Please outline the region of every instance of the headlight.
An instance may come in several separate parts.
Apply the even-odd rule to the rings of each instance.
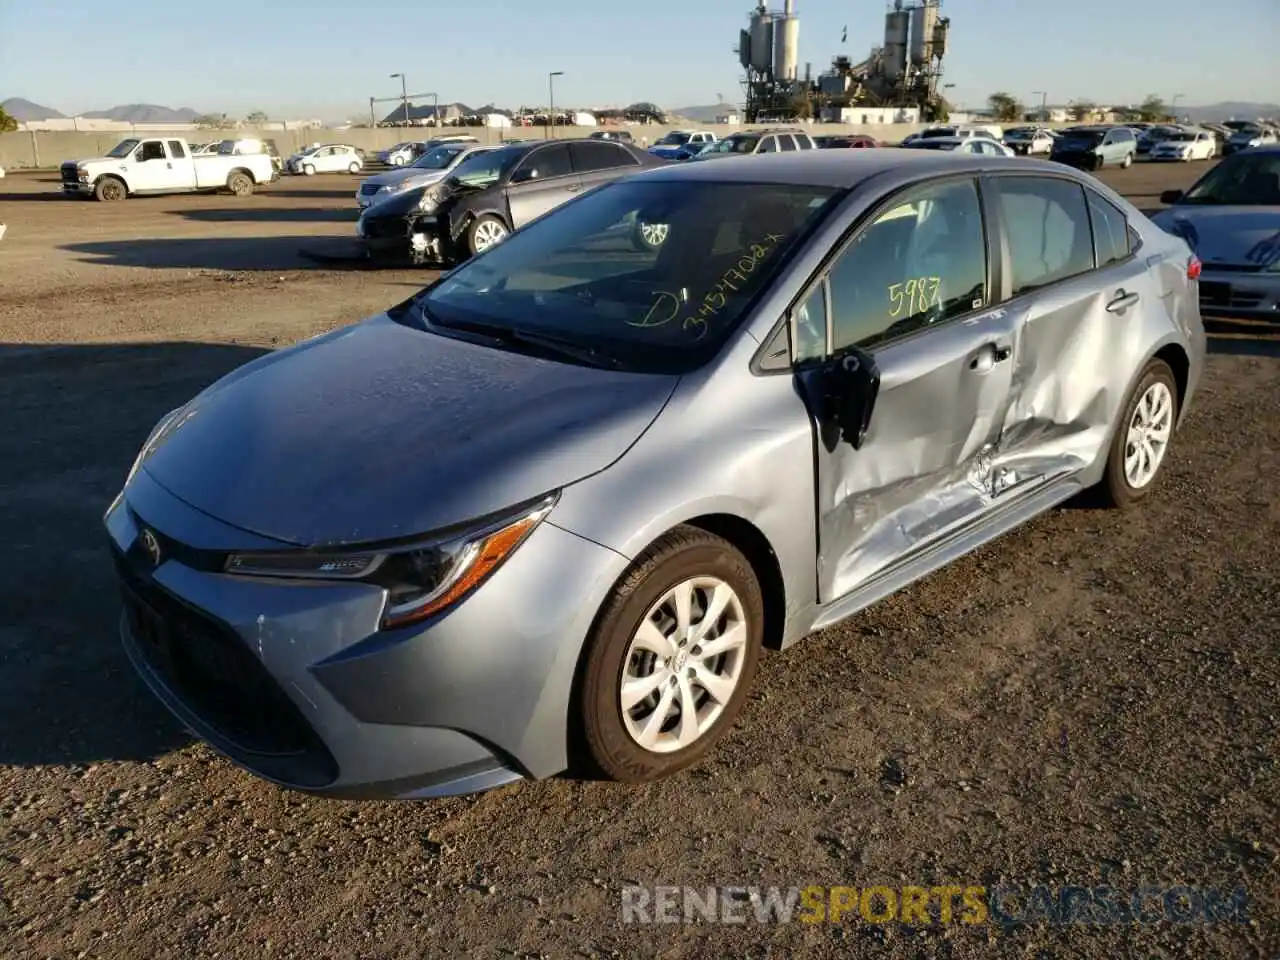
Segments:
[[[419,202],[418,207],[419,212],[425,213],[429,213],[433,211],[439,206],[440,198],[436,190],[429,188],[423,195]]]
[[[451,537],[401,545],[326,552],[256,553],[230,554],[223,569],[230,574],[265,577],[343,581],[361,581],[377,585],[387,590],[380,629],[390,629],[420,622],[456,604],[473,591],[504,562],[550,512],[558,495],[551,495],[500,519]]]
[[[1247,146],[1252,147],[1256,147],[1262,145],[1262,139],[1252,139],[1247,142]]]

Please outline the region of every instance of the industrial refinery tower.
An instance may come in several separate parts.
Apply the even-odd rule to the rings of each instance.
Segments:
[[[873,48],[868,58],[856,64],[847,56],[834,56],[830,69],[815,81],[807,64],[803,78],[799,76],[799,18],[795,15],[793,0],[786,0],[783,12],[769,11],[763,0],[750,16],[749,28],[739,32],[738,59],[744,70],[745,116],[748,123],[790,120],[810,116],[838,116],[841,109],[857,105],[919,108],[924,119],[933,119],[940,105],[942,63],[948,48],[950,19],[940,16],[940,0],[895,0],[885,16],[884,44]]]

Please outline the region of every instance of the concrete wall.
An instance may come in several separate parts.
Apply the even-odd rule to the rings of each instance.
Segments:
[[[0,166],[9,169],[37,168],[55,170],[63,161],[100,156],[129,135],[118,132],[20,132],[0,134]],[[435,132],[432,128],[378,128],[340,130],[266,130],[259,134],[249,130],[225,131],[172,130],[164,132],[196,142],[235,136],[250,137],[260,135],[274,140],[282,154],[287,155],[302,146],[314,142],[336,142],[347,143],[369,150],[383,149],[409,138],[429,139]],[[842,124],[813,124],[805,127],[812,135],[862,133],[888,143],[896,143],[909,134],[923,129],[924,125],[901,123],[876,125]],[[543,137],[546,131],[541,127],[488,128],[446,127],[440,133],[471,134],[487,144],[511,139]],[[644,137],[650,145],[674,127],[654,124],[627,127],[638,142]],[[601,128],[556,128],[557,137],[584,137]],[[709,125],[704,128],[724,136],[750,127]],[[148,130],[145,136],[163,136],[160,130]]]

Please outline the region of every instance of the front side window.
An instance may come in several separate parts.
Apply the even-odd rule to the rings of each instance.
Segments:
[[[1094,264],[1093,244],[1084,188],[1073,181],[1035,177],[1006,177],[999,180],[998,201],[1003,229],[1008,240],[1012,269],[1012,295],[1016,296],[1092,269]]]
[[[573,171],[568,144],[561,143],[535,150],[527,156],[514,173],[513,181],[541,180],[571,175]]]
[[[158,141],[148,141],[143,143],[140,153],[139,159],[142,161],[159,160],[165,159],[165,150],[162,142]]]
[[[1130,231],[1125,216],[1115,205],[1104,199],[1092,191],[1087,191],[1087,198],[1094,243],[1096,265],[1100,267],[1125,260],[1130,254]]]
[[[767,136],[761,142],[758,152],[759,154],[778,152],[777,138],[773,136]]]
[[[851,345],[870,347],[955,318],[984,306],[987,295],[987,264],[985,234],[976,185],[969,179],[934,184],[905,194],[863,230],[840,255],[829,274],[833,347],[837,349]]]
[[[138,145],[138,141],[134,139],[123,141],[105,155],[109,158],[116,159],[122,159],[129,156]]]
[[[541,218],[460,267],[419,299],[429,321],[446,326],[495,326],[558,339],[601,351],[631,369],[670,372],[692,369],[709,359],[747,316],[754,301],[816,225],[835,205],[844,192],[829,187],[649,180],[614,181]],[[665,226],[657,243],[644,227]]]

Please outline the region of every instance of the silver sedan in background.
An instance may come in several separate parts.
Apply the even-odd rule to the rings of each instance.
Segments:
[[[1044,161],[910,151],[811,151],[664,167],[601,185],[517,231],[385,313],[256,360],[217,382],[156,425],[105,519],[125,597],[122,632],[131,660],[154,693],[195,732],[245,768],[285,786],[336,796],[417,798],[466,792],[580,768],[625,781],[652,781],[698,762],[739,716],[764,648],[786,649],[1086,489],[1119,508],[1148,497],[1202,373],[1206,345],[1195,295],[1199,265],[1183,239],[1164,233],[1100,181]],[[663,224],[661,243],[634,245],[627,224]]]

